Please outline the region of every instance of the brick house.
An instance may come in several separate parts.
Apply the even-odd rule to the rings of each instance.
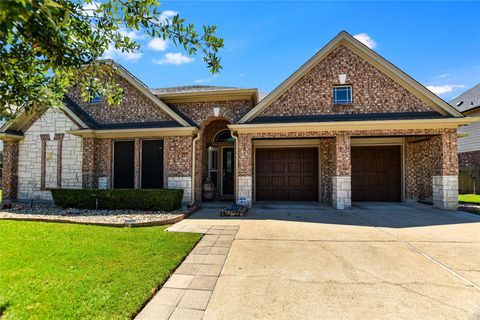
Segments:
[[[313,57],[268,95],[259,102],[257,89],[197,86],[155,89],[149,89],[122,67],[112,62],[126,96],[120,107],[110,107],[99,97],[92,97],[88,104],[79,98],[79,92],[73,89],[65,99],[65,107],[62,111],[49,110],[35,114],[24,114],[3,126],[1,136],[4,141],[3,201],[33,199],[50,200],[49,188],[183,188],[185,203],[202,202],[202,183],[208,178],[215,184],[215,199],[245,200],[250,204],[262,200],[319,201],[340,209],[348,208],[352,201],[389,201],[432,200],[436,208],[456,209],[458,189],[457,127],[473,122],[474,118],[466,117],[374,52],[345,32],[341,32]]]

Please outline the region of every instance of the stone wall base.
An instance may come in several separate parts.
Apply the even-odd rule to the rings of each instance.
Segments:
[[[433,176],[432,180],[433,194],[433,206],[440,209],[445,210],[458,210],[458,176]]]
[[[239,203],[240,198],[244,198],[247,202],[248,207],[252,207],[252,201],[253,181],[252,176],[241,176],[239,177],[238,177],[237,198],[237,203]]]
[[[168,177],[167,186],[168,189],[183,189],[184,193],[182,201],[184,203],[190,203],[192,199],[192,178],[189,176],[185,177]]]
[[[351,176],[333,176],[332,193],[332,206],[336,209],[342,210],[351,208]]]

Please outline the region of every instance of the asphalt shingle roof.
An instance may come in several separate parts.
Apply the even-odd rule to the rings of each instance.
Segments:
[[[464,112],[477,107],[480,107],[480,83],[456,97],[449,102],[451,105],[461,112]]]
[[[154,94],[164,94],[185,93],[209,92],[215,91],[234,90],[242,89],[243,88],[233,87],[216,86],[194,85],[189,86],[179,86],[175,87],[157,88],[150,88],[149,90]]]

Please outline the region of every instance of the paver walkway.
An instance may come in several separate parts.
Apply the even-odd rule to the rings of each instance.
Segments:
[[[223,225],[211,226],[186,226],[177,224],[166,230],[168,231],[201,233],[205,234],[201,240],[160,290],[139,314],[135,319],[144,320],[161,320],[165,319],[191,320],[202,319],[203,315],[222,269],[234,238],[238,230],[239,226],[227,226]]]

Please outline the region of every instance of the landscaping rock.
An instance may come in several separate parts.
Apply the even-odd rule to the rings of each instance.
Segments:
[[[58,222],[77,223],[118,226],[138,226],[159,225],[176,223],[195,211],[198,207],[188,208],[184,208],[172,212],[152,211],[126,210],[100,210],[69,208],[61,208],[53,205],[41,204],[28,205],[26,204],[14,204],[12,208],[0,210],[0,219],[32,220],[39,221]]]

